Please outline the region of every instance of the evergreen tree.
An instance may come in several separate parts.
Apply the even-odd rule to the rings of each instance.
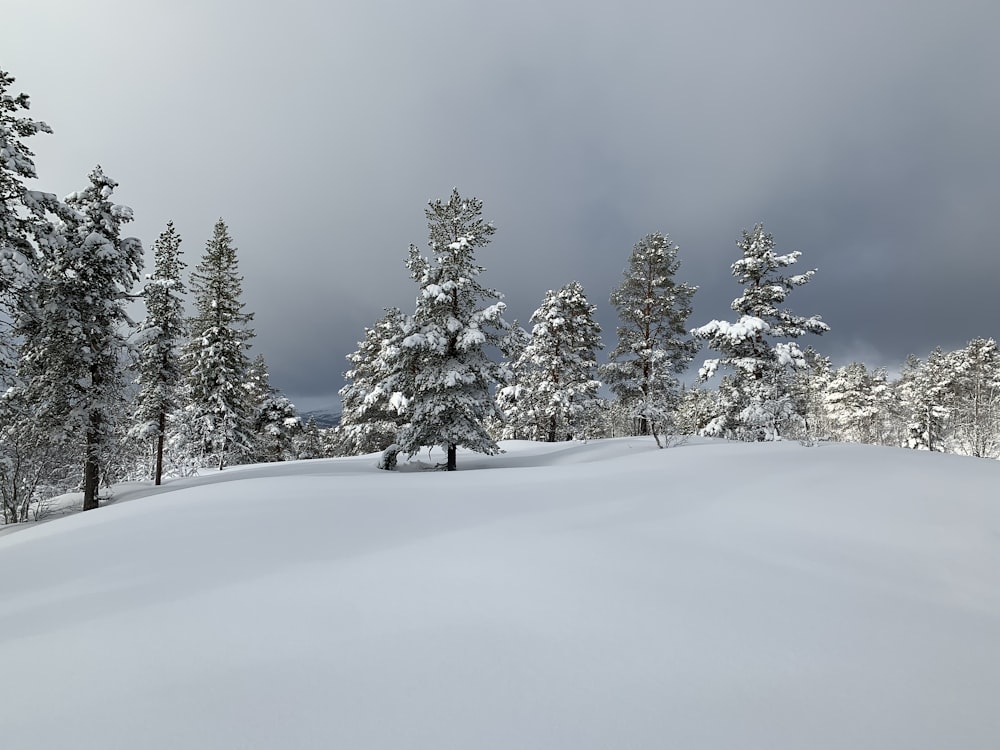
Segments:
[[[404,392],[412,394],[412,387],[404,371],[394,377],[392,363],[398,363],[398,352],[404,338],[407,323],[403,314],[396,308],[390,308],[382,318],[364,332],[364,339],[358,343],[358,349],[346,357],[351,366],[343,375],[348,382],[339,392],[342,408],[339,434],[341,439],[340,454],[355,455],[383,451],[395,442],[397,431],[406,423],[405,408],[408,398]]]
[[[824,394],[824,403],[837,440],[870,444],[883,443],[884,429],[882,425],[889,408],[890,391],[885,370],[878,369],[871,371],[862,363],[854,362],[833,372]]]
[[[938,346],[924,363],[914,355],[909,356],[896,386],[901,405],[907,418],[908,433],[905,446],[916,450],[943,451],[946,425],[954,399],[956,372],[945,352]]]
[[[676,427],[679,434],[684,435],[694,435],[702,433],[718,416],[717,393],[708,389],[697,387],[682,389],[677,409],[676,420]]]
[[[799,440],[803,445],[812,446],[818,440],[831,438],[831,429],[824,397],[832,372],[830,359],[817,353],[811,346],[802,351],[804,366],[784,369],[780,376],[781,389],[788,394],[792,412],[796,417],[787,426],[787,436]]]
[[[275,395],[278,391],[271,385],[269,371],[264,355],[262,353],[257,355],[249,364],[246,369],[244,387],[247,393],[248,402],[256,410],[269,399]]]
[[[801,253],[775,254],[773,237],[758,223],[751,232],[745,230],[737,244],[743,256],[732,265],[732,274],[744,288],[743,294],[732,302],[732,309],[742,316],[734,323],[715,320],[691,332],[694,337],[708,342],[709,346],[722,354],[720,358],[707,360],[699,372],[702,382],[712,377],[721,365],[734,371],[720,383],[721,415],[706,428],[706,433],[727,435],[745,440],[776,439],[790,419],[801,418],[784,384],[783,373],[787,367],[801,368],[806,366],[805,357],[794,340],[807,333],[821,334],[830,329],[818,316],[803,317],[781,307],[790,291],[809,282],[816,270],[786,277],[781,271],[796,263]]]
[[[242,277],[238,272],[237,252],[223,220],[219,219],[214,228],[213,237],[207,242],[204,256],[190,277],[197,315],[189,321],[190,341],[185,353],[188,391],[191,410],[188,416],[198,437],[202,452],[214,455],[220,471],[229,463],[250,459],[254,443],[254,405],[245,386],[249,363],[247,353],[254,331],[248,327],[254,314],[244,312],[242,297]]]
[[[296,437],[294,447],[296,460],[316,459],[324,457],[321,430],[316,424],[312,416],[310,417]]]
[[[678,247],[664,234],[653,232],[634,245],[622,283],[612,291],[610,300],[618,312],[617,346],[609,355],[609,362],[601,368],[601,376],[615,394],[629,409],[638,421],[637,432],[642,435],[653,434],[657,444],[662,447],[659,436],[677,403],[679,382],[676,376],[685,370],[698,349],[698,343],[688,337],[686,327],[696,287],[674,280],[681,264],[677,258]]]
[[[525,439],[530,433],[531,417],[528,409],[523,409],[522,404],[528,404],[528,394],[525,390],[519,361],[525,349],[531,342],[531,335],[515,320],[507,334],[501,340],[500,349],[507,364],[507,377],[498,389],[496,397],[497,406],[501,416],[493,420],[492,425],[500,439],[512,440]]]
[[[132,324],[125,311],[128,293],[139,278],[143,262],[141,242],[134,238],[119,238],[121,226],[132,220],[132,209],[109,202],[117,183],[103,173],[99,166],[89,174],[91,186],[66,198],[66,204],[75,212],[62,227],[63,241],[46,256],[42,273],[33,287],[41,313],[22,328],[21,373],[30,402],[37,404],[37,423],[52,436],[70,441],[83,439],[84,511],[98,507],[100,467],[115,441],[117,415],[121,412],[124,396],[122,354],[129,349],[121,329]]]
[[[163,455],[168,415],[179,406],[177,390],[184,374],[180,357],[182,340],[186,331],[183,296],[186,290],[180,275],[186,265],[181,259],[180,238],[171,221],[154,244],[154,273],[147,278],[144,294],[147,313],[135,342],[137,353],[137,368],[139,389],[133,434],[139,439],[155,439],[154,483],[160,486],[163,470]]]
[[[506,328],[500,294],[479,284],[478,278],[484,269],[475,262],[475,251],[489,242],[496,228],[482,219],[482,202],[475,198],[462,198],[456,189],[447,201],[432,201],[426,211],[432,259],[421,256],[417,248],[411,244],[407,267],[420,289],[412,322],[412,332],[401,342],[400,355],[392,370],[414,369],[413,390],[408,408],[409,421],[397,435],[397,447],[388,449],[414,455],[423,446],[440,446],[446,451],[448,471],[455,470],[457,447],[462,446],[481,453],[494,454],[501,450],[486,430],[485,421],[498,413],[490,390],[504,377],[500,366],[489,359],[486,347],[499,345],[498,329]],[[484,306],[487,300],[498,300]]]
[[[592,316],[597,307],[589,304],[581,285],[574,280],[557,291],[547,291],[542,304],[530,317],[533,324],[531,342],[525,347],[517,364],[523,382],[522,395],[518,403],[522,419],[533,424],[535,440],[543,437],[549,442],[572,438],[579,428],[581,418],[594,403],[600,383],[596,378],[596,355],[601,347],[599,326]]]
[[[268,368],[263,354],[259,354],[250,365],[246,387],[255,410],[254,427],[256,442],[254,459],[263,462],[273,462],[295,459],[295,443],[298,436],[302,431],[302,423],[294,404],[270,384]]]
[[[955,384],[956,400],[952,417],[953,438],[960,453],[980,457],[996,458],[1000,453],[1000,356],[996,342],[992,339],[977,338],[971,341],[965,348],[954,353],[952,359],[956,377]]]
[[[16,336],[11,329],[25,315],[37,314],[32,288],[33,281],[39,269],[42,254],[50,251],[61,239],[56,227],[46,218],[51,211],[66,216],[66,212],[54,195],[26,189],[25,180],[37,178],[33,155],[24,141],[38,133],[52,133],[51,128],[43,122],[33,120],[25,114],[30,106],[29,97],[23,93],[15,95],[9,92],[15,79],[0,69],[0,196],[0,393],[12,385],[17,355],[15,349]],[[5,417],[0,404],[0,420]]]

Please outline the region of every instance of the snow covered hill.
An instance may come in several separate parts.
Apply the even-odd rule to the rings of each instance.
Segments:
[[[372,457],[247,467],[122,493],[110,507],[18,530],[0,537],[0,746],[7,750],[298,748],[558,749],[619,748],[831,748],[1000,748],[1000,463],[866,446],[696,442],[660,452],[644,438],[578,444],[507,443],[502,457],[459,455],[459,472],[377,472]]]

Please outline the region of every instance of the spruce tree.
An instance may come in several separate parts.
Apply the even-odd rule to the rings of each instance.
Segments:
[[[596,355],[601,347],[599,326],[593,318],[596,307],[590,304],[579,282],[573,281],[558,290],[548,290],[540,307],[533,313],[531,341],[522,352],[516,368],[522,380],[521,397],[518,402],[522,415],[530,414],[535,439],[544,439],[549,442],[572,439],[580,426],[580,419],[595,400],[600,383],[596,378]]]
[[[664,234],[653,232],[634,245],[622,283],[611,292],[610,301],[618,312],[617,345],[609,355],[609,362],[601,368],[601,377],[637,420],[637,434],[651,434],[662,448],[659,436],[677,403],[679,383],[677,376],[685,370],[698,349],[698,344],[687,335],[687,320],[692,310],[692,299],[697,288],[675,280],[680,264],[677,257],[678,247]]]
[[[364,339],[358,342],[358,349],[346,357],[351,366],[344,374],[347,383],[340,391],[342,410],[339,433],[341,440],[339,452],[345,455],[355,455],[383,451],[395,442],[397,432],[406,423],[405,406],[412,391],[412,385],[405,369],[395,373],[391,370],[406,332],[406,317],[396,308],[390,308],[382,318],[364,331]]]
[[[239,274],[237,252],[224,221],[220,218],[214,227],[213,236],[206,244],[204,256],[192,274],[190,283],[197,313],[189,322],[190,340],[185,353],[189,406],[188,417],[198,438],[202,453],[213,455],[220,470],[229,463],[248,459],[253,451],[254,437],[253,430],[254,406],[245,386],[249,363],[247,353],[254,331],[248,327],[254,314],[245,312],[242,298],[242,278]]]
[[[707,360],[698,374],[702,382],[712,377],[720,366],[731,369],[732,373],[724,379],[719,388],[722,412],[706,429],[707,434],[725,435],[744,440],[765,440],[778,438],[788,420],[799,418],[783,377],[787,367],[802,368],[806,366],[805,356],[794,340],[807,333],[821,334],[830,329],[818,316],[806,317],[794,314],[782,306],[791,290],[810,282],[816,269],[801,274],[785,275],[782,270],[795,264],[802,253],[796,252],[780,255],[775,252],[773,237],[758,223],[751,232],[744,230],[737,244],[742,257],[732,265],[732,274],[744,288],[742,295],[733,301],[731,308],[742,316],[735,323],[714,320],[690,333],[723,355],[719,358]]]
[[[246,386],[254,412],[254,420],[253,424],[255,436],[254,460],[262,462],[274,462],[287,460],[295,458],[295,441],[302,429],[302,423],[294,404],[277,389],[270,384],[269,371],[263,354],[258,354],[249,368]]]
[[[59,232],[48,218],[49,213],[67,214],[55,195],[27,189],[24,181],[37,178],[33,155],[24,141],[37,134],[53,132],[47,124],[32,119],[25,114],[30,106],[28,94],[9,93],[15,79],[0,69],[0,197],[0,394],[13,384],[16,357],[15,344],[18,337],[11,330],[25,316],[38,315],[31,283],[40,269],[42,255],[49,252],[60,240]],[[0,419],[4,417],[0,404]]]
[[[115,440],[117,415],[121,413],[124,397],[123,354],[129,350],[123,329],[132,325],[125,308],[130,290],[139,279],[143,261],[141,244],[136,238],[119,238],[121,226],[132,220],[132,209],[109,201],[117,183],[103,173],[99,166],[89,174],[90,186],[65,198],[73,214],[60,228],[64,240],[45,257],[43,270],[34,288],[39,310],[45,313],[22,327],[21,378],[31,402],[37,404],[37,424],[58,440],[82,441],[84,511],[98,507],[99,467]]]
[[[484,426],[487,419],[498,414],[490,389],[502,379],[501,367],[490,359],[486,347],[499,345],[498,329],[507,327],[502,317],[505,306],[497,292],[481,285],[477,278],[485,271],[475,260],[475,251],[489,243],[496,227],[482,219],[482,202],[474,197],[464,198],[455,189],[447,201],[432,201],[426,210],[432,259],[423,257],[413,244],[406,264],[419,289],[411,332],[401,343],[396,370],[412,368],[415,373],[408,411],[409,422],[399,432],[395,449],[412,456],[424,446],[440,446],[447,452],[446,470],[455,470],[458,446],[493,455],[501,451]]]
[[[186,331],[183,296],[186,290],[180,275],[186,265],[181,259],[180,238],[171,221],[154,244],[154,271],[147,279],[144,296],[147,313],[136,339],[137,359],[136,366],[139,391],[136,405],[134,435],[140,439],[155,439],[154,483],[160,486],[163,470],[163,455],[168,415],[179,406],[177,390],[183,376],[181,357],[182,340]]]

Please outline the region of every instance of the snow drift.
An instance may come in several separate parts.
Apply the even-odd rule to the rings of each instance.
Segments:
[[[0,537],[0,745],[6,749],[217,748],[567,748],[997,748],[1000,739],[1000,532],[1000,465],[994,462],[863,446],[698,442],[659,452],[647,438],[577,444],[506,443],[502,456],[459,455],[459,472],[377,472],[373,456],[248,467],[123,493],[107,508],[17,530]]]

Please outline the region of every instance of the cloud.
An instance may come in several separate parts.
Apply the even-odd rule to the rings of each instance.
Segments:
[[[256,348],[268,358],[274,384],[296,398],[325,398],[337,390],[346,355],[386,305],[410,308],[416,291],[402,264],[409,243],[425,246],[424,205],[455,187],[482,199],[499,232],[481,258],[488,282],[506,294],[511,316],[526,321],[547,290],[579,279],[595,304],[610,348],[616,321],[606,301],[634,242],[650,231],[666,231],[681,246],[682,277],[700,286],[691,325],[726,316],[739,290],[729,275],[740,230],[762,220],[783,250],[802,249],[802,264],[820,269],[813,283],[790,297],[789,304],[824,316],[834,329],[814,345],[842,359],[863,348],[889,361],[995,332],[997,256],[991,220],[1000,196],[1000,96],[992,79],[1000,60],[993,37],[1000,9],[990,2],[792,2],[617,3],[567,2],[484,4],[445,0],[326,4],[296,0],[281,4],[105,1],[80,5],[42,0],[12,9],[1,31],[6,67],[33,98],[33,114],[53,126],[56,135],[35,139],[41,187],[63,194],[78,188],[98,161],[121,183],[118,197],[137,211],[133,229],[149,246],[169,219],[175,220],[193,267],[218,216],[225,217],[240,252],[247,306],[256,313]]]

